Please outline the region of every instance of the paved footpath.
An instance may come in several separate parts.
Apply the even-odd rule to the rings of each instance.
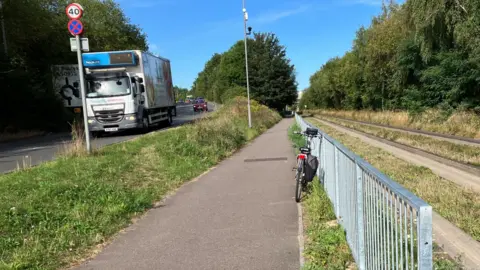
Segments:
[[[292,169],[295,164],[293,151],[287,135],[288,127],[293,123],[293,119],[285,119],[260,136],[249,145],[199,179],[184,186],[173,196],[166,200],[164,206],[149,211],[146,216],[133,225],[124,233],[120,235],[93,260],[79,267],[78,269],[119,269],[139,270],[166,269],[170,270],[235,269],[276,269],[280,270],[299,269],[298,219],[297,206],[294,199],[294,173]],[[277,158],[273,161],[264,161],[251,159]]]

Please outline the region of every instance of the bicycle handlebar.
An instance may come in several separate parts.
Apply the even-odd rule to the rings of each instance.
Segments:
[[[321,134],[320,133],[316,135],[312,135],[308,134],[305,132],[296,132],[295,130],[294,134],[303,135],[303,136],[312,137],[320,137],[323,135]]]

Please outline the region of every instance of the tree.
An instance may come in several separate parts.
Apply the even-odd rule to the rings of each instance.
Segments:
[[[301,104],[307,104],[319,108],[352,109],[405,109],[416,111],[434,107],[445,109],[471,109],[480,111],[480,37],[480,0],[449,1],[439,0],[407,0],[404,4],[398,5],[390,1],[388,5],[384,4],[381,13],[372,19],[370,27],[361,27],[357,32],[351,51],[345,53],[343,57],[331,59],[310,77],[310,85],[302,97]]]
[[[261,103],[279,111],[285,108],[286,105],[291,105],[295,103],[297,99],[297,86],[294,66],[290,64],[290,60],[286,57],[286,51],[285,47],[281,45],[279,40],[274,34],[268,33],[255,33],[251,51],[251,60],[248,61],[251,66],[251,94],[253,98]]]
[[[76,63],[76,54],[70,51],[68,40],[71,36],[66,27],[68,20],[65,14],[65,8],[71,1],[63,0],[3,0],[3,9],[9,52],[8,58],[4,54],[0,66],[0,80],[2,95],[0,102],[0,113],[11,117],[0,117],[0,133],[7,127],[22,129],[57,129],[65,125],[67,118],[62,104],[58,99],[52,88],[51,66],[58,64],[71,64]],[[77,0],[86,9],[82,21],[86,28],[85,37],[89,37],[90,51],[98,51],[134,49],[147,50],[146,36],[138,26],[132,25],[118,4],[111,0]]]
[[[281,45],[279,40],[274,34],[268,33],[255,33],[253,39],[248,38],[249,62],[249,73],[251,97],[263,104],[275,109],[280,110],[284,109],[286,105],[291,105],[296,102],[297,96],[297,86],[295,78],[294,69],[286,55],[286,49]],[[235,95],[246,95],[245,58],[245,52],[244,41],[237,41],[229,50],[221,54],[215,54],[206,64],[204,69],[200,72],[193,85],[194,92],[197,94],[202,94],[217,102],[224,102]]]
[[[189,89],[185,88],[181,88],[177,86],[175,86],[173,87],[176,99],[176,101],[183,100],[185,100],[187,95],[189,94]]]

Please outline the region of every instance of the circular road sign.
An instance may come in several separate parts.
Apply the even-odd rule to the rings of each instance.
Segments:
[[[74,3],[70,4],[66,7],[66,15],[71,19],[79,19],[82,17],[83,13],[83,8],[80,4]]]
[[[69,31],[73,36],[80,35],[83,33],[84,29],[83,25],[80,20],[73,19],[69,21],[68,25],[68,29]]]

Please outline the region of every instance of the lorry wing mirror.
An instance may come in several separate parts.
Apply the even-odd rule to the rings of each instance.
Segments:
[[[143,78],[139,77],[137,77],[137,80],[139,83],[143,83]]]
[[[79,83],[78,82],[74,82],[73,85],[76,89],[77,88],[79,87]]]
[[[145,88],[144,85],[140,85],[140,92],[143,93],[145,92]]]
[[[132,77],[131,79],[131,83],[135,83],[136,81],[135,77]]]

